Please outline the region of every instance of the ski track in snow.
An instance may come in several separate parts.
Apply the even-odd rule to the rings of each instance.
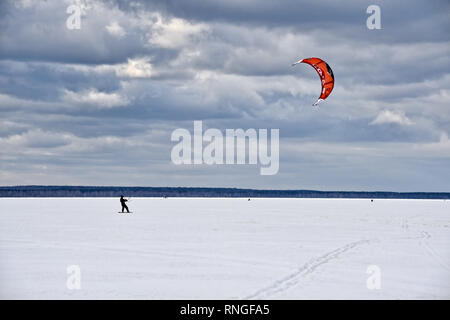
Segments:
[[[430,233],[426,232],[428,231],[421,230],[419,236],[415,237],[409,237],[404,239],[417,239],[419,240],[419,244],[423,247],[429,256],[433,259],[442,267],[448,270],[450,270],[450,266],[449,265],[441,255],[435,250],[433,248],[429,243],[428,241],[431,237]],[[402,224],[401,223],[402,228],[408,232],[410,232],[409,227],[409,222],[407,218],[403,219]],[[411,218],[414,218],[418,216],[415,216]]]
[[[425,250],[439,265],[448,270],[450,270],[450,266],[446,263],[442,256],[438,254],[428,242],[427,240],[431,238],[431,236],[428,232],[424,231],[421,231],[421,237],[419,241],[420,245],[425,248]]]
[[[260,290],[259,290],[243,299],[264,299],[285,291],[299,284],[304,277],[305,276],[314,272],[317,268],[326,263],[355,248],[364,244],[369,244],[372,240],[359,240],[361,241],[352,242],[311,260],[299,268],[291,274],[281,279],[276,281],[271,285]]]
[[[302,266],[293,273],[281,279],[276,281],[271,285],[260,290],[242,299],[262,299],[267,298],[285,291],[299,284],[304,277],[305,276],[314,272],[317,268],[331,260],[336,258],[354,248],[363,244],[368,244],[376,240],[362,240],[353,242],[325,254],[317,258],[311,260]],[[450,267],[436,251],[431,247],[427,241],[431,236],[427,231],[421,231],[419,235],[414,237],[395,237],[391,239],[384,239],[384,241],[389,240],[419,240],[420,245],[422,245],[430,256],[440,265],[450,271]],[[408,223],[407,221],[402,224],[403,228],[408,229]]]

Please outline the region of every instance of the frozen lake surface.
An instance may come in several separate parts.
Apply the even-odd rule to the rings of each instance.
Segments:
[[[450,299],[450,200],[417,200],[319,199],[254,199],[142,198],[133,198],[129,204],[132,214],[119,214],[120,202],[114,198],[0,198],[0,298],[29,299],[325,299]],[[67,268],[72,265],[79,266],[81,290],[69,290],[66,283],[75,274],[68,274]],[[372,287],[379,283],[379,290]]]

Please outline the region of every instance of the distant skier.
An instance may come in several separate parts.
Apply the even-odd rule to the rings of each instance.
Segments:
[[[125,208],[128,214],[129,213],[130,213],[129,209],[127,205],[124,203],[128,201],[129,200],[125,199],[123,195],[121,195],[120,200],[120,201],[122,208],[122,212],[123,214]]]

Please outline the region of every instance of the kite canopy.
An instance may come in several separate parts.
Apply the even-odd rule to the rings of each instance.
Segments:
[[[319,58],[313,57],[314,58],[309,58],[298,61],[291,65],[294,66],[300,63],[305,63],[311,65],[317,72],[321,80],[322,88],[321,94],[319,98],[313,105],[318,105],[319,102],[327,98],[331,93],[333,89],[334,85],[334,76],[331,68],[326,62]]]

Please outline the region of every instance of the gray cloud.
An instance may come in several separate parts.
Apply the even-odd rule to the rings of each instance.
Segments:
[[[0,6],[0,113],[0,184],[90,184],[223,186],[269,188],[363,189],[448,191],[448,178],[444,173],[449,163],[450,113],[448,109],[450,93],[450,49],[448,13],[449,5],[446,1],[425,2],[379,1],[382,11],[382,30],[368,30],[365,25],[366,10],[371,1],[304,3],[293,1],[133,1],[82,1],[86,6],[79,30],[68,30],[65,25],[67,7],[72,1],[3,2]],[[170,134],[175,128],[182,127],[192,130],[192,120],[204,120],[205,127],[225,128],[279,128],[281,136],[281,156],[280,173],[273,177],[261,177],[254,166],[178,167],[170,163]],[[321,88],[315,71],[307,65],[289,66],[296,58],[320,56],[332,66],[336,79],[334,92],[319,109],[311,107]]]

